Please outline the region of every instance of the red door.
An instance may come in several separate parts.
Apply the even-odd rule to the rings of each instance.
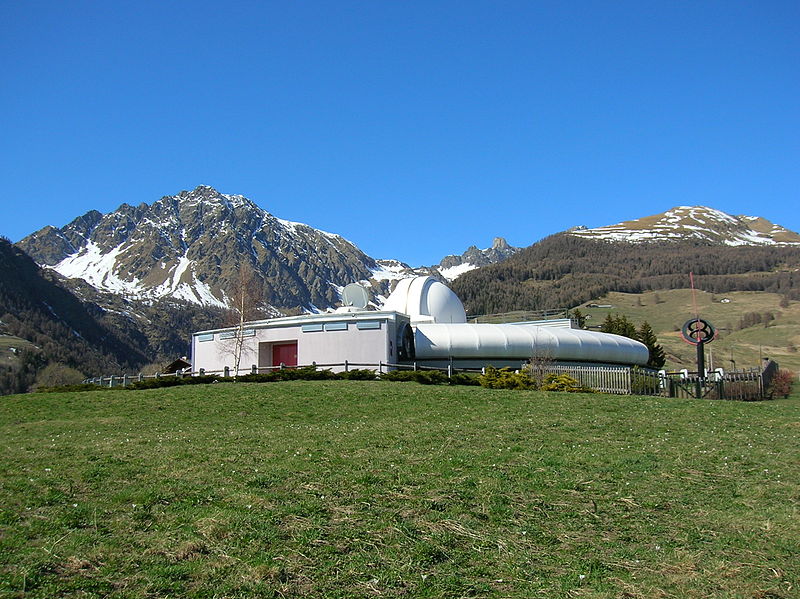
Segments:
[[[272,349],[272,366],[279,366],[282,364],[287,367],[291,366],[292,367],[297,366],[297,341],[285,343],[273,344]]]

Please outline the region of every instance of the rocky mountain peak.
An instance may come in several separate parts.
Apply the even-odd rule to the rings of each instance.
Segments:
[[[447,280],[451,281],[464,273],[486,265],[502,261],[517,252],[521,248],[516,248],[509,245],[503,237],[495,237],[490,248],[480,249],[474,245],[470,246],[461,256],[453,255],[447,256],[436,266],[431,268]]]
[[[150,205],[144,203],[135,207],[125,204],[109,214],[88,213],[61,229],[50,227],[24,239],[18,244],[39,263],[49,266],[67,278],[83,279],[99,290],[110,291],[130,299],[155,299],[170,297],[205,305],[225,306],[231,294],[232,282],[242,264],[249,266],[263,287],[266,303],[272,310],[285,308],[312,309],[333,305],[338,300],[341,287],[353,281],[369,279],[376,266],[373,260],[340,236],[324,233],[306,225],[277,219],[243,196],[222,194],[211,186],[203,185],[173,196],[166,196]]]
[[[501,237],[495,237],[492,244],[491,249],[499,251],[506,251],[510,249],[510,247],[505,238]]]

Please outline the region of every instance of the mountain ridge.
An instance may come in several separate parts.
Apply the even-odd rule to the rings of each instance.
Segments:
[[[17,244],[41,265],[56,271],[68,279],[82,279],[97,289],[141,301],[154,301],[169,298],[225,309],[229,301],[228,292],[237,270],[233,265],[245,262],[258,277],[267,313],[278,314],[288,310],[318,311],[335,306],[344,285],[356,281],[371,287],[378,303],[388,294],[394,281],[403,277],[428,274],[447,280],[478,267],[504,259],[518,250],[499,237],[486,251],[473,246],[461,255],[447,256],[439,266],[413,267],[399,261],[374,259],[342,236],[274,216],[244,196],[223,194],[205,184],[191,190],[163,197],[152,204],[124,205],[105,215],[93,209],[60,228],[48,226],[26,237]]]
[[[662,213],[610,225],[592,228],[575,227],[567,231],[571,236],[633,243],[675,241],[692,241],[734,246],[746,245],[755,246],[763,245],[788,246],[800,244],[800,234],[789,230],[762,217],[748,216],[734,216],[713,208],[702,206],[677,206]]]

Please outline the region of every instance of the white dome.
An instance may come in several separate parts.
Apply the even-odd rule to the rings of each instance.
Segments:
[[[462,303],[455,293],[444,284],[429,276],[421,276],[400,280],[392,293],[387,299],[383,307],[384,310],[400,312],[409,316],[412,324],[419,322],[450,323],[466,323],[466,313]]]

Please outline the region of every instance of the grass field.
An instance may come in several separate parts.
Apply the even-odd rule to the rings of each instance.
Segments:
[[[667,354],[669,369],[686,368],[692,369],[696,362],[696,349],[683,341],[678,329],[695,314],[695,300],[701,317],[707,319],[718,329],[719,337],[707,346],[707,367],[711,361],[715,366],[730,369],[735,364],[737,368],[759,367],[761,357],[773,358],[784,368],[800,374],[800,302],[791,301],[787,307],[780,307],[781,295],[762,292],[733,292],[726,294],[712,294],[698,290],[694,300],[690,289],[683,289],[633,294],[615,292],[589,303],[613,306],[609,308],[587,308],[585,304],[579,307],[583,313],[591,317],[586,324],[593,326],[601,325],[607,314],[624,314],[636,324],[646,320],[651,324]],[[738,330],[739,321],[746,313],[773,313],[775,319],[766,326],[762,324]],[[722,299],[731,300],[723,304]]]
[[[691,597],[791,598],[800,596],[800,402],[797,398],[755,403],[508,391],[384,382],[297,382],[265,384],[222,384],[131,392],[122,390],[4,397],[0,402],[0,597],[19,597]]]

